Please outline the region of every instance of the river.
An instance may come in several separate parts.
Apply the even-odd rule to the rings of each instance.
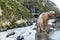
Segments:
[[[37,23],[33,23],[33,25],[25,27],[20,28],[16,28],[12,29],[2,32],[0,32],[0,40],[17,40],[18,36],[23,36],[25,38],[21,40],[35,40],[35,38],[36,28],[37,28],[35,24]],[[54,30],[50,32],[49,37],[50,38],[53,40],[60,40],[60,30],[57,30],[53,28],[50,28]],[[52,25],[53,23],[51,22],[55,20],[49,20],[49,24]],[[7,35],[11,34],[9,33],[14,33],[14,32],[16,33],[7,37]]]

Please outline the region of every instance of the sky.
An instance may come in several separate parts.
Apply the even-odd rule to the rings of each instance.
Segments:
[[[60,0],[49,0],[55,3],[60,10]]]

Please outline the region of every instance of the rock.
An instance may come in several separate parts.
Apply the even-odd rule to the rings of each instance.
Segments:
[[[37,18],[34,18],[33,22],[35,22],[33,23],[37,22]]]
[[[28,26],[29,26],[33,25],[33,22],[28,22]]]
[[[31,32],[28,33],[31,34]]]
[[[44,32],[42,33],[40,33],[36,32],[35,36],[35,40],[48,40],[49,38],[48,39],[48,34]]]
[[[23,40],[24,38],[25,37],[21,35],[17,37],[17,40]]]
[[[36,30],[38,28],[33,28],[33,30]]]
[[[8,37],[15,34],[15,32],[13,31],[10,32],[9,31],[6,37]]]
[[[7,31],[7,28],[2,28],[1,27],[0,32]]]

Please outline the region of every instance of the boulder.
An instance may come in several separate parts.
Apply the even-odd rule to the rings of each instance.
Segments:
[[[38,28],[33,28],[33,30],[36,30]]]
[[[33,22],[29,22],[27,23],[28,25],[29,26],[33,25]]]
[[[17,37],[17,40],[23,40],[24,38],[24,36],[20,35]]]
[[[13,31],[10,32],[9,31],[6,37],[8,37],[15,34],[15,32]]]

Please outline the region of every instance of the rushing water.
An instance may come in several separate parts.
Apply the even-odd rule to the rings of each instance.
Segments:
[[[58,21],[55,26],[56,28],[54,31],[50,32],[49,37],[50,38],[52,39],[50,40],[60,40],[60,31],[59,27],[60,25],[59,21]],[[50,20],[53,21],[55,20]],[[53,25],[53,24],[52,23],[52,25]],[[54,29],[54,28],[53,27],[53,29]],[[57,29],[57,30],[56,31],[56,29]]]
[[[0,32],[0,40],[17,40],[17,38],[19,35],[23,35],[24,36],[24,40],[35,40],[35,35],[36,31],[35,27],[36,28],[35,24],[37,23],[33,23],[33,25],[26,27],[20,28],[16,28],[9,30],[8,30],[4,32]],[[50,35],[49,33],[49,38],[53,39],[54,40],[60,40],[60,30],[54,30],[56,31],[51,31]],[[14,30],[15,34],[8,37],[6,37],[8,33],[13,32]],[[53,19],[54,20],[49,20],[49,24],[52,25],[54,23],[51,23],[55,20]],[[54,29],[53,27],[52,29]]]
[[[60,40],[60,30],[58,30],[53,32],[49,35],[52,40]]]

